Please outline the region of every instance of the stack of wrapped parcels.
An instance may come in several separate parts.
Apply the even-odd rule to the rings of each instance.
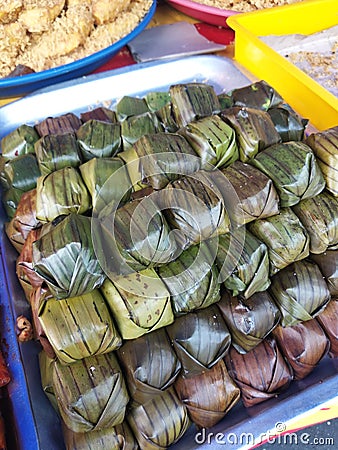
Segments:
[[[192,83],[172,85],[168,92],[152,92],[141,98],[124,96],[112,110],[101,106],[77,116],[72,113],[47,118],[33,126],[23,124],[2,139],[1,180],[4,192],[3,202],[8,215],[7,234],[18,251],[16,272],[31,308],[35,337],[41,344],[40,362],[42,387],[62,419],[65,443],[67,449],[163,449],[180,440],[190,424],[208,428],[220,421],[240,400],[246,408],[280,394],[292,381],[306,377],[326,354],[337,357],[338,265],[338,127],[306,136],[307,120],[299,117],[268,84],[263,81],[218,96],[209,84]]]

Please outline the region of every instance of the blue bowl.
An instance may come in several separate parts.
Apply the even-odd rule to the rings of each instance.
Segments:
[[[68,64],[53,68],[48,70],[17,77],[0,79],[0,98],[10,98],[24,95],[38,89],[57,83],[68,80],[88,74],[106,63],[123,47],[143,31],[146,26],[148,25],[156,10],[156,0],[154,0],[150,9],[140,23],[136,26],[134,30],[120,40],[108,47],[89,56]]]

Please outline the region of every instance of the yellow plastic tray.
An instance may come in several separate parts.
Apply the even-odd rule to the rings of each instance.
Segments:
[[[299,3],[231,16],[227,19],[227,23],[235,32],[235,60],[259,79],[263,79],[276,89],[281,95],[298,113],[307,118],[317,129],[321,130],[338,125],[338,98],[333,95],[303,72],[260,40],[258,36],[275,35],[282,35],[298,33],[305,34],[310,34],[320,31],[338,24],[338,0],[308,0]]]

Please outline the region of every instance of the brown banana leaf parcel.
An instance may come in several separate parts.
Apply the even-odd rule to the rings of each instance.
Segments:
[[[215,167],[219,168],[228,166],[239,158],[239,153],[234,129],[227,124],[217,115],[214,115],[191,122],[181,129],[179,133],[185,137],[201,160],[201,169],[209,170]]]
[[[56,117],[48,117],[36,124],[35,128],[38,133],[40,137],[42,137],[48,134],[54,134],[75,133],[82,124],[81,120],[73,113],[67,113]]]
[[[190,418],[198,427],[207,428],[212,427],[224,417],[240,399],[240,390],[229,375],[224,362],[221,360],[209,370],[201,374],[187,379],[180,375],[175,383],[175,389],[178,396],[182,403],[186,406]]]
[[[37,219],[36,214],[36,188],[27,192],[23,193],[21,197],[15,212],[13,219],[15,229],[19,230],[24,240],[26,240],[28,235],[31,230],[40,226],[41,222]]]
[[[312,319],[295,325],[286,327],[278,326],[273,330],[272,335],[276,340],[280,350],[293,369],[294,379],[299,380],[305,378],[318,364],[323,357],[327,354],[329,347],[329,342],[322,328],[316,320]]]
[[[175,351],[182,365],[182,376],[189,378],[202,373],[210,369],[221,359],[225,356],[229,349],[231,341],[231,336],[220,311],[216,305],[212,305],[207,308],[184,315],[178,318],[169,326],[166,329]]]
[[[69,365],[63,365],[57,360],[53,366],[53,387],[61,416],[66,426],[74,432],[88,432],[115,426],[123,422],[129,397],[121,369],[114,352],[89,357]]]
[[[231,98],[235,106],[245,106],[267,111],[271,108],[283,104],[283,99],[279,93],[271,86],[264,80],[259,81],[243,87],[234,89],[230,94]]]
[[[25,241],[19,229],[17,229],[17,225],[18,225],[16,221],[14,221],[15,210],[12,211],[13,215],[10,221],[9,222],[5,222],[4,228],[7,236],[13,246],[17,251],[19,254],[22,251]]]
[[[162,189],[171,181],[173,181],[183,175],[194,173],[200,169],[201,162],[193,149],[184,137],[176,133],[171,133],[159,132],[155,134],[148,134],[144,135],[134,144],[133,148],[139,159],[140,180],[156,189]]]
[[[143,450],[165,450],[180,439],[186,431],[190,423],[186,407],[179,400],[173,388],[169,388],[164,392],[144,404],[136,405],[132,405],[127,415],[127,420],[139,445],[139,448]]]
[[[121,127],[120,123],[104,122],[92,119],[84,123],[76,132],[77,141],[80,151],[82,161],[87,161],[93,158],[101,158],[112,157],[122,150]]]
[[[54,135],[47,135],[39,139],[35,144],[35,152],[40,170],[42,175],[46,175],[54,171],[67,167],[78,167],[81,163],[79,148],[75,134],[71,133],[64,133],[66,134]]]
[[[240,354],[248,352],[257,346],[279,323],[281,316],[280,312],[267,291],[254,294],[248,298],[244,298],[241,296],[231,296],[230,293],[225,291],[222,296],[221,301],[217,304],[229,329],[232,339],[232,344]]]
[[[334,195],[338,197],[338,150],[337,152],[338,144],[338,126],[336,126],[323,131],[310,134],[305,142],[311,147],[316,157],[319,166],[326,182],[326,189]]]
[[[41,301],[38,312],[38,319],[46,336],[53,348],[57,357],[61,363],[69,364],[90,356],[106,353],[118,349],[122,344],[122,340],[113,321],[107,305],[99,290],[97,289],[86,294],[68,299],[58,300],[51,298]]]
[[[91,237],[91,218],[76,214],[69,214],[71,215],[61,217],[54,222],[46,224],[49,230],[33,243],[33,268],[36,273],[45,280],[52,293],[55,298],[59,299],[81,295],[99,287],[103,282],[106,277],[99,263],[95,254]]]
[[[225,176],[228,182],[230,182],[238,197],[238,202],[233,213],[236,217],[239,224],[245,224],[257,219],[269,217],[279,213],[279,197],[271,179],[262,172],[251,165],[240,161],[236,161],[228,167],[222,170],[223,175]]]
[[[145,334],[172,323],[174,319],[170,301],[170,295],[164,284],[153,269],[147,269],[140,272],[135,272],[123,277],[117,278],[112,282],[108,277],[103,284],[101,290],[108,304],[121,335],[124,340],[137,338]]]
[[[201,170],[190,176],[186,176],[169,184],[162,192],[158,200],[160,206],[171,228],[178,230],[176,235],[180,242],[181,248],[185,249],[191,245],[197,244],[214,236],[226,233],[230,230],[230,221],[222,196],[213,179],[213,172],[205,171]]]
[[[270,286],[268,249],[267,246],[246,229],[244,239],[228,233],[218,237],[218,244],[216,256],[216,263],[220,272],[220,278],[227,289],[231,291],[234,296],[240,294],[245,298],[249,298],[253,294],[266,290]],[[216,245],[212,239],[208,244]]]
[[[104,270],[111,278],[162,265],[174,259],[179,250],[176,241],[162,212],[151,196],[147,196],[130,201],[116,210],[115,202],[98,212],[98,221],[95,227],[94,240],[98,257]]]
[[[177,377],[181,368],[181,364],[172,348],[168,336],[163,328],[147,334],[136,339],[125,342],[120,349],[117,350],[117,355],[125,377],[129,393],[133,400],[138,403],[143,404],[160,394],[171,386]]]
[[[319,194],[325,188],[325,180],[311,148],[303,142],[295,141],[272,145],[258,154],[249,162],[272,179],[279,194],[281,207],[288,207],[297,204],[300,200],[313,197]]]
[[[264,219],[260,219],[247,224],[248,230],[267,246],[270,265],[270,275],[272,275],[295,261],[301,260],[305,258],[309,255],[309,236],[305,228],[291,208],[283,207],[278,215],[272,216]]]
[[[275,127],[269,114],[265,111],[247,107],[234,106],[221,111],[220,116],[222,120],[235,130],[239,151],[239,158],[242,162],[246,162],[255,157],[257,153],[274,144],[281,142],[281,138]]]
[[[139,450],[139,447],[131,430],[126,420],[120,424],[113,427],[110,427],[95,431],[76,433],[69,429],[63,424],[62,430],[66,448],[66,450]]]
[[[198,245],[192,246],[183,251],[179,257],[165,265],[158,268],[158,274],[169,290],[171,297],[172,308],[175,316],[180,316],[196,309],[206,308],[220,299],[220,284],[218,280],[219,275],[212,253],[205,242]]]
[[[169,92],[172,104],[173,113],[175,121],[180,128],[185,126],[192,121],[197,120],[201,118],[210,116],[220,111],[220,103],[213,87],[210,85],[203,83],[193,83],[177,84],[173,85],[169,88]]]
[[[336,297],[329,302],[324,311],[319,314],[316,318],[322,328],[325,332],[328,338],[330,343],[329,354],[332,358],[338,357],[338,310],[338,298]]]
[[[280,271],[271,278],[271,283],[269,291],[282,314],[281,326],[291,326],[301,322],[310,320],[322,312],[330,300],[331,296],[326,282],[318,266],[314,263],[307,260],[294,262]]]
[[[116,112],[106,107],[99,107],[92,109],[93,110],[86,111],[80,114],[80,118],[83,123],[93,119],[96,120],[103,121],[101,122],[115,123],[119,120],[117,120]]]
[[[318,254],[325,252],[327,250],[334,250],[338,249],[338,198],[325,191],[312,198],[303,200],[292,208],[301,221],[310,237],[310,246],[309,248],[311,253]]]
[[[91,207],[91,199],[86,187],[77,168],[71,167],[67,167],[43,176],[39,177],[37,181],[36,198],[36,217],[43,222],[53,221],[57,217],[61,215],[73,213],[82,214],[86,213]]]
[[[331,296],[338,296],[338,250],[334,250],[330,251],[328,250],[321,254],[310,254],[311,260],[315,262],[318,266],[327,283]]]
[[[5,136],[1,140],[1,151],[3,158],[7,161],[17,158],[19,156],[35,152],[34,147],[35,142],[40,138],[34,127],[24,124],[23,124]]]
[[[239,353],[233,346],[230,351],[225,360],[229,374],[241,391],[241,397],[245,407],[249,407],[257,404],[274,397],[287,388],[292,380],[292,371],[278,348],[276,341],[271,337],[267,337],[257,346],[249,352],[244,354]]]

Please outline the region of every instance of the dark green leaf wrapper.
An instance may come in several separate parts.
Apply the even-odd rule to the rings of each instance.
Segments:
[[[87,161],[93,158],[106,158],[115,156],[121,149],[121,125],[118,123],[110,123],[92,119],[84,123],[77,131],[77,140],[83,160]]]
[[[281,137],[282,142],[297,141],[303,140],[306,126],[309,120],[304,119],[299,116],[289,107],[285,105],[280,105],[269,109],[268,112],[274,124],[277,131]]]
[[[231,336],[221,313],[215,304],[207,308],[189,313],[176,319],[173,324],[166,328],[175,351],[182,364],[182,376],[189,378],[202,373],[211,368],[221,359],[225,356],[229,349],[231,341]]]
[[[14,188],[10,188],[2,193],[2,203],[5,211],[9,219],[13,219],[14,216],[18,205],[22,196],[24,192],[18,189]]]
[[[181,368],[181,364],[173,350],[165,330],[163,328],[133,340],[125,342],[121,348],[117,351],[117,355],[124,373],[129,393],[133,400],[138,403],[143,404],[160,394],[167,389],[173,384]]]
[[[2,155],[5,161],[8,161],[16,158],[19,156],[31,153],[34,154],[34,146],[35,142],[40,138],[34,127],[23,124],[5,136],[1,140],[1,145]]]
[[[249,407],[260,403],[274,397],[287,388],[292,380],[292,372],[277,346],[276,341],[271,337],[266,337],[261,343],[248,353],[240,354],[233,346],[225,360],[229,374],[233,379],[241,391],[241,397],[245,407]]]
[[[312,198],[303,200],[292,208],[301,221],[310,237],[310,244],[309,248],[311,253],[318,254],[325,252],[327,250],[334,250],[338,249],[338,197],[335,197],[326,191],[324,191]]]
[[[306,258],[309,254],[309,237],[307,231],[291,208],[286,207],[281,209],[279,214],[265,219],[260,219],[250,223],[247,226],[250,232],[256,236],[260,240],[265,243],[268,248],[268,252],[270,264],[270,276],[276,273],[293,262]]]
[[[316,157],[319,166],[326,182],[326,187],[329,192],[338,197],[338,150],[338,126],[323,131],[310,134],[305,142],[311,147]]]
[[[240,88],[238,88],[233,90],[230,95],[232,100],[235,105],[240,106],[245,106],[263,110],[266,111],[283,103],[283,99],[277,91],[264,80],[259,81]]]
[[[280,350],[292,368],[295,380],[300,380],[304,378],[313,371],[323,357],[327,354],[329,347],[329,342],[323,330],[315,319],[309,321],[286,327],[279,326],[273,330],[272,335],[276,340]]]
[[[318,266],[327,283],[331,296],[338,296],[338,249],[333,251],[327,251],[321,254],[311,254],[310,256],[311,260],[315,262]]]
[[[232,339],[232,344],[240,354],[248,352],[254,348],[276,327],[280,320],[281,316],[280,312],[267,291],[254,294],[250,297],[246,299],[241,296],[232,296],[227,292],[223,293],[221,301],[217,304],[229,329]]]
[[[129,117],[124,120],[121,124],[121,131],[123,146],[123,150],[126,150],[135,144],[139,138],[146,134],[153,134],[160,130],[160,126],[157,117],[154,113],[146,112],[146,113]]]
[[[239,159],[243,162],[247,162],[258,154],[257,153],[272,145],[282,141],[268,113],[264,111],[252,108],[234,106],[224,110],[220,113],[220,117],[235,130],[239,149]]]
[[[240,398],[240,391],[228,373],[223,360],[220,360],[213,368],[201,374],[188,379],[181,376],[179,376],[175,383],[175,389],[181,401],[187,408],[190,419],[199,427],[204,428],[208,428],[213,426],[221,420],[233,408]]]
[[[53,366],[53,387],[61,416],[66,426],[74,432],[86,432],[103,429],[115,426],[123,422],[129,397],[121,370],[114,352],[89,357],[69,365],[62,365],[57,360]]]
[[[42,175],[46,175],[54,171],[67,167],[78,167],[81,163],[78,144],[74,133],[67,133],[59,135],[47,135],[39,139],[35,144],[35,152],[40,170]]]
[[[129,96],[123,96],[118,102],[116,106],[116,113],[118,121],[123,121],[129,117],[130,117],[146,113],[150,110],[149,109],[145,100],[146,99]]]
[[[292,263],[272,277],[269,291],[282,314],[281,326],[291,326],[301,322],[310,320],[323,311],[331,297],[327,284],[321,273],[319,268],[315,263],[305,260]]]
[[[14,188],[24,192],[28,191],[35,188],[37,183],[37,178],[41,175],[40,171],[35,154],[26,154],[16,158],[5,163],[3,171],[6,182],[5,189]]]
[[[151,400],[144,404],[132,406],[128,413],[127,418],[129,424],[138,442],[139,446],[142,450],[163,450],[176,442],[183,436],[189,425],[189,420],[186,408],[179,400],[173,388],[169,389]]]
[[[200,245],[192,246],[182,252],[179,257],[165,265],[158,268],[158,272],[170,292],[172,308],[175,316],[179,316],[190,312],[197,309],[205,308],[216,302],[220,299],[220,284],[218,281],[218,271],[216,267],[213,263],[213,255],[209,250],[206,243],[201,243]]]
[[[325,180],[311,148],[303,142],[291,142],[272,145],[255,156],[250,162],[252,164],[271,178],[274,183],[279,195],[281,203],[281,207],[286,207],[296,205],[300,200],[313,197],[319,194],[325,188]]]
[[[328,338],[330,343],[329,354],[332,358],[338,357],[338,319],[337,321],[338,313],[338,298],[336,297],[329,302],[324,311],[317,315],[316,319],[325,332]]]
[[[106,277],[103,272],[94,252],[91,236],[91,218],[75,214],[71,214],[54,224],[47,224],[49,231],[42,235],[38,240],[33,243],[33,267],[37,274],[44,279],[54,296],[59,299],[81,295],[91,291],[101,285]]]

